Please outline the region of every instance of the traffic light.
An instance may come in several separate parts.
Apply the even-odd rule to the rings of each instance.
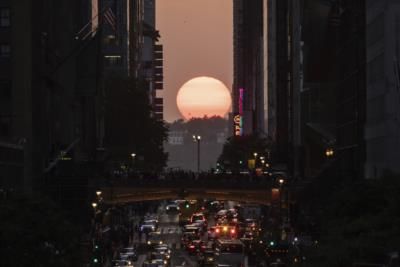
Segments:
[[[274,241],[270,241],[270,246],[274,246],[275,244],[275,242]]]

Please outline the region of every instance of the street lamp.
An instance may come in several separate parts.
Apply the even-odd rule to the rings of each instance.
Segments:
[[[334,154],[334,150],[331,148],[327,148],[325,152],[325,155],[328,157],[332,157]]]
[[[95,202],[93,202],[92,205],[93,208],[96,209],[98,204]]]
[[[200,172],[200,148],[201,136],[199,135],[193,135],[193,139],[197,144],[197,170],[199,174]]]
[[[257,157],[258,153],[254,152],[253,154],[255,158]]]
[[[97,198],[98,197],[100,197],[102,193],[102,191],[96,191]]]

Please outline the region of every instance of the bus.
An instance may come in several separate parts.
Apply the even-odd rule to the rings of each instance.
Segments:
[[[243,267],[247,266],[246,261],[244,250],[244,244],[240,240],[236,239],[217,239],[215,243],[215,260],[216,266],[222,265],[226,266],[237,267]]]

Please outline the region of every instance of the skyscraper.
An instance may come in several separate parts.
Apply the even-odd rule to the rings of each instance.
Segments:
[[[234,0],[233,4],[234,14],[233,18],[234,20],[234,65],[233,102],[232,107],[235,124],[240,124],[241,131],[236,133],[236,135],[244,135],[256,133],[259,134],[264,134],[264,123],[263,72],[263,0],[246,1],[241,0]]]
[[[52,183],[58,183],[56,172],[68,164],[68,169],[75,168],[93,159],[97,140],[96,133],[95,105],[97,88],[98,44],[96,35],[89,35],[85,40],[78,38],[79,29],[91,20],[90,2],[86,0],[74,1],[62,0],[53,5],[45,1],[15,1],[1,0],[0,5],[0,82],[1,86],[0,136],[1,142],[0,149],[2,157],[0,166],[1,186],[23,191],[44,190]]]
[[[398,173],[400,172],[400,166],[399,162],[400,154],[400,18],[400,5],[398,1],[392,0],[385,0],[383,1],[367,1],[366,8],[366,94],[366,102],[365,135],[366,149],[365,174],[366,178],[375,178],[380,177],[387,171]]]

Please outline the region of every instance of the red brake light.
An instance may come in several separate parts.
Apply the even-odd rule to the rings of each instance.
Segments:
[[[221,232],[220,231],[220,229],[218,228],[214,231],[217,233]]]
[[[235,232],[235,229],[231,229],[231,234],[235,234],[236,230]]]

